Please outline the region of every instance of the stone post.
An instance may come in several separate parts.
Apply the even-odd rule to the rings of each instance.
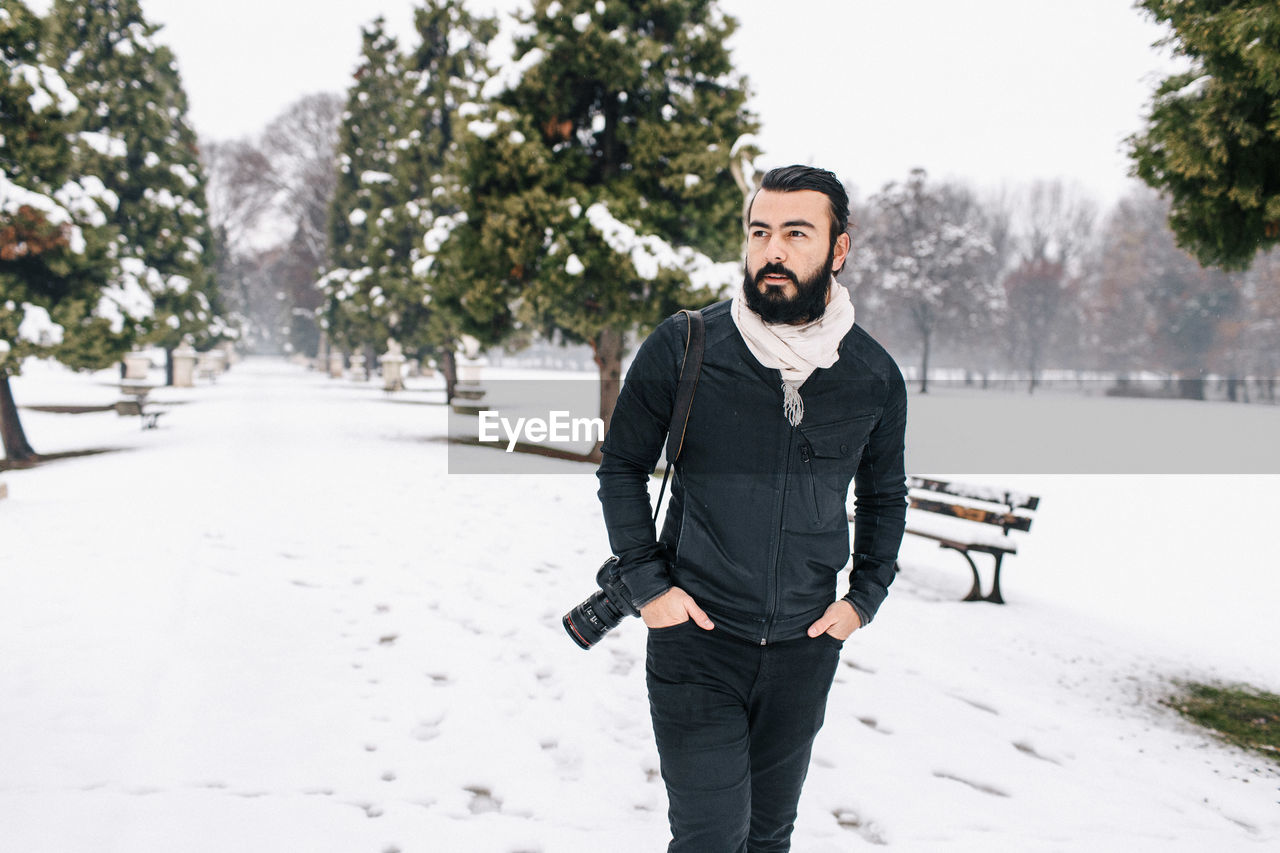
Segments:
[[[330,378],[342,378],[344,370],[344,359],[342,353],[336,349],[331,349],[328,358],[328,370]]]
[[[357,352],[350,357],[350,378],[354,381],[364,381],[368,378],[365,363],[365,356],[361,353]]]
[[[185,342],[173,351],[173,381],[174,387],[192,387],[194,383],[195,366],[197,361],[197,353],[190,343]]]
[[[384,390],[391,392],[403,390],[402,368],[405,361],[401,346],[393,339],[387,339],[388,350],[381,358],[381,366]]]
[[[312,368],[319,371],[323,371],[327,370],[329,346],[327,334],[322,331],[320,332],[316,356],[312,363]]]
[[[147,379],[150,366],[150,360],[147,354],[140,352],[129,352],[124,357],[125,373],[123,378],[127,380],[143,380]]]
[[[215,381],[220,373],[220,352],[212,350],[198,353],[197,359],[196,372],[199,378]]]
[[[229,341],[224,341],[218,344],[218,349],[221,353],[223,358],[222,365],[222,371],[225,372],[233,365],[239,363],[240,358],[233,342]]]

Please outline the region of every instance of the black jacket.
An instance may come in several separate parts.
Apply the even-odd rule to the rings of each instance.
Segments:
[[[661,536],[655,535],[647,483],[662,452],[685,344],[686,320],[679,314],[663,322],[641,346],[628,372],[602,450],[599,491],[612,550],[637,608],[676,584],[690,594],[721,629],[760,644],[800,637],[836,598],[836,578],[850,556],[846,500],[851,480],[855,487],[855,537],[849,589],[846,596],[866,625],[886,595],[904,528],[906,493],[904,463],[906,392],[900,371],[886,351],[856,324],[841,342],[837,363],[814,372],[800,389],[805,411],[801,425],[792,428],[784,415],[780,372],[761,365],[749,351],[730,315],[728,301],[705,308],[706,350]]]

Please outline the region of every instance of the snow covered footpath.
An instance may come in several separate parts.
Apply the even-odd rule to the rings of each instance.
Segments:
[[[388,397],[374,385],[333,380],[275,361],[248,361],[212,385],[155,392],[174,404],[153,432],[114,414],[22,414],[32,443],[43,453],[108,445],[122,450],[0,474],[11,494],[0,506],[0,849],[38,853],[277,853],[661,851],[666,843],[665,806],[643,689],[644,628],[631,620],[586,653],[565,637],[558,617],[587,594],[607,546],[589,467],[547,459],[544,476],[449,475],[449,463],[492,448],[448,448],[441,395],[425,388]],[[1044,496],[1035,526],[1005,574],[1006,607],[958,602],[968,574],[957,556],[909,541],[903,571],[875,624],[848,641],[797,822],[796,853],[834,853],[881,847],[904,851],[1266,851],[1280,845],[1280,771],[1260,758],[1222,746],[1157,703],[1173,678],[1228,678],[1280,690],[1280,587],[1271,544],[1280,477],[1032,477],[993,480]],[[107,381],[36,364],[15,383],[19,404],[112,401]]]

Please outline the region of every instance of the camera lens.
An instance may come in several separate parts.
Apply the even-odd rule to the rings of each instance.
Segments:
[[[596,591],[580,604],[572,609],[562,617],[562,624],[566,632],[577,645],[584,649],[589,649],[595,644],[610,630],[618,625],[624,614],[613,605],[603,591]]]

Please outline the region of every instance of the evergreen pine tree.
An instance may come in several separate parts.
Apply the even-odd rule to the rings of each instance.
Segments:
[[[362,58],[349,91],[337,149],[337,181],[330,214],[330,269],[318,282],[325,295],[324,322],[331,344],[349,351],[374,344],[386,335],[373,314],[385,304],[379,271],[387,249],[380,244],[396,203],[393,173],[398,153],[397,141],[403,137],[410,89],[406,81],[403,58],[395,38],[386,33],[384,19],[379,17],[363,30]]]
[[[113,254],[115,238],[106,214],[117,202],[100,177],[84,171],[77,153],[81,141],[69,119],[79,106],[63,79],[42,54],[42,22],[19,0],[4,0],[0,7],[0,287],[0,438],[10,465],[38,458],[23,431],[9,381],[28,356],[59,358],[74,367],[102,367],[119,357],[129,316],[143,315],[151,308],[148,296],[126,280],[119,280]]]
[[[199,161],[195,134],[187,123],[187,101],[171,50],[155,41],[158,28],[145,20],[137,0],[55,0],[49,17],[51,49],[69,85],[81,103],[75,122],[82,137],[90,142],[89,169],[100,174],[120,201],[112,219],[120,231],[122,273],[137,278],[152,296],[156,311],[142,323],[144,339],[171,353],[185,338],[204,346],[225,330],[215,308],[216,294],[209,253],[212,240],[207,221],[203,170]],[[172,361],[167,375],[172,382]]]
[[[382,277],[386,302],[386,323],[390,336],[422,356],[433,350],[441,355],[450,399],[456,375],[452,358],[460,331],[457,315],[433,301],[433,289],[446,268],[435,263],[438,250],[457,221],[459,195],[467,191],[457,184],[456,144],[466,120],[461,113],[475,109],[483,82],[488,78],[487,46],[497,33],[496,19],[471,15],[460,0],[428,0],[414,11],[419,44],[406,58],[407,78],[412,84],[405,135],[397,143],[399,153],[394,173],[399,204],[382,233],[386,264],[396,271]]]
[[[1280,244],[1280,5],[1271,0],[1142,0],[1136,4],[1173,29],[1169,42],[1192,63],[1189,71],[1167,78],[1155,92],[1145,132],[1128,140],[1136,174],[1148,184],[1172,197],[1170,224],[1180,244],[1203,264],[1234,268],[1247,268],[1259,250]]]
[[[746,85],[733,71],[725,42],[737,24],[709,0],[536,0],[517,44],[513,79],[497,97],[505,109],[473,122],[464,181],[470,192],[465,221],[452,239],[455,264],[470,271],[469,287],[455,297],[476,322],[501,330],[526,321],[593,345],[601,379],[600,414],[607,427],[620,385],[624,335],[637,327],[644,331],[681,306],[709,302],[740,276],[742,195],[730,170],[734,142],[756,128],[745,106]]]
[[[456,136],[463,121],[457,111],[477,98],[479,87],[486,75],[485,46],[498,30],[494,19],[473,17],[458,0],[429,0],[415,10],[415,22],[420,41],[415,49],[402,54],[377,21],[365,33],[364,57],[351,92],[339,155],[339,189],[335,196],[331,220],[335,269],[322,280],[330,293],[330,327],[348,348],[362,345],[382,347],[389,338],[421,356],[439,350],[446,361],[445,372],[452,383],[450,360],[457,332],[447,313],[436,309],[430,292],[441,268],[434,265],[440,234],[448,232],[457,209],[450,183]]]

